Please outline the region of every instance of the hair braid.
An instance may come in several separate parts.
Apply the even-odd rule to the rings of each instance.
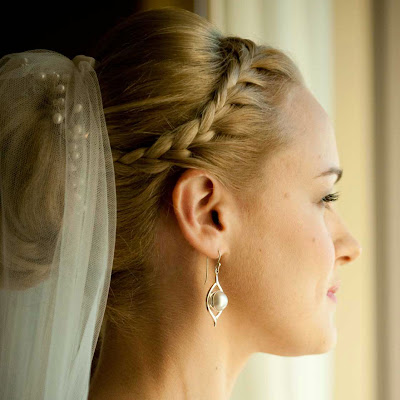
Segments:
[[[149,174],[157,174],[167,169],[172,165],[177,165],[185,168],[197,166],[202,169],[204,164],[196,164],[196,159],[189,167],[185,161],[193,155],[189,148],[195,148],[212,140],[216,135],[211,126],[230,110],[232,106],[237,106],[246,101],[242,88],[250,83],[262,87],[263,82],[251,69],[251,64],[257,47],[252,41],[236,37],[228,37],[221,40],[221,49],[226,52],[225,65],[226,71],[222,77],[213,95],[212,100],[207,103],[200,116],[179,126],[175,129],[163,132],[149,148],[136,148],[126,153],[113,149],[114,162],[129,165],[135,164],[135,170],[138,169]]]

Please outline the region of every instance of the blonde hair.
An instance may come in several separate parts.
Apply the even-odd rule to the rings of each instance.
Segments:
[[[260,164],[269,155],[288,145],[292,138],[284,129],[283,107],[288,94],[294,85],[305,85],[299,70],[289,56],[270,46],[256,45],[253,41],[235,36],[225,36],[212,24],[196,14],[173,6],[136,13],[123,20],[105,35],[93,55],[99,63],[96,68],[102,93],[104,110],[114,159],[118,207],[117,238],[111,283],[105,316],[105,320],[128,334],[136,334],[135,330],[152,318],[152,303],[149,299],[153,288],[157,285],[157,267],[149,262],[155,247],[157,223],[161,212],[169,212],[171,204],[171,192],[178,178],[185,169],[192,168],[207,170],[235,195],[245,197],[251,187],[261,182]]]
[[[171,193],[182,172],[188,168],[205,169],[236,196],[246,200],[251,188],[264,182],[259,166],[272,154],[286,147],[292,140],[292,135],[285,128],[285,103],[292,88],[297,85],[305,86],[301,73],[289,56],[278,49],[235,36],[225,36],[212,24],[198,15],[176,7],[166,7],[136,13],[122,20],[103,37],[91,55],[97,60],[96,71],[100,85],[104,110],[114,162],[117,198],[117,232],[113,268],[107,304],[102,329],[92,366],[94,371],[106,325],[111,324],[122,334],[137,334],[154,316],[152,292],[157,287],[159,272],[156,263],[151,262],[157,243],[157,228],[160,216],[171,209]],[[29,195],[37,193],[37,186],[41,179],[58,180],[48,172],[52,165],[52,155],[56,150],[45,134],[31,137],[24,156],[27,162],[19,173],[22,191],[26,192],[32,206],[42,207],[43,199]],[[42,131],[49,130],[50,121],[32,109],[15,129],[29,129],[31,124],[44,124]],[[60,188],[55,187],[46,201],[53,212],[49,214],[49,230],[55,230],[61,221],[62,210],[53,211]],[[26,267],[27,278],[14,283],[22,289],[34,281],[29,274],[45,275],[46,269],[34,271]],[[37,228],[34,220],[21,223],[26,237]],[[31,146],[42,150],[43,157],[29,157]],[[8,106],[0,101],[0,107]],[[13,177],[4,176],[4,181]]]

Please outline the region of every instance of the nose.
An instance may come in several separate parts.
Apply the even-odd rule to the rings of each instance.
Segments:
[[[336,255],[337,253],[336,262],[338,264],[346,264],[354,261],[360,256],[362,252],[362,248],[360,242],[351,235],[349,234],[348,236],[342,237],[336,245]]]
[[[335,219],[332,226],[332,237],[334,241],[336,258],[336,263],[337,265],[349,263],[354,261],[361,255],[362,251],[362,247],[360,243],[351,233],[339,213],[331,213],[334,215]]]
[[[345,248],[344,254],[340,257],[345,261],[342,263],[347,263],[352,262],[358,258],[361,254],[362,252],[362,248],[358,240],[357,240],[352,236],[349,237],[351,238],[347,238],[347,242]]]

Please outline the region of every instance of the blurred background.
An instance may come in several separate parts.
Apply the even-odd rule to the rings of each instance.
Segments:
[[[400,400],[400,213],[399,208],[400,200],[400,0],[154,0],[140,1],[100,3],[62,3],[10,4],[2,10],[0,56],[10,53],[40,48],[57,51],[71,58],[78,54],[91,55],[90,50],[102,34],[124,17],[136,11],[173,5],[195,12],[214,23],[226,34],[243,36],[260,43],[272,45],[288,53],[300,67],[309,88],[330,116],[335,129],[339,156],[345,174],[338,185],[342,197],[336,207],[352,232],[362,245],[363,251],[359,258],[338,272],[342,281],[335,317],[338,335],[337,348],[326,354],[291,358],[259,353],[252,356],[236,383],[230,400]]]

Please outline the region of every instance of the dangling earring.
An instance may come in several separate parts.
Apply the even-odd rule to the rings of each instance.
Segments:
[[[212,317],[214,321],[214,327],[216,326],[217,320],[222,312],[226,307],[228,303],[228,299],[221,286],[218,280],[219,269],[221,265],[220,261],[221,257],[219,250],[218,249],[219,258],[216,266],[215,267],[216,281],[209,290],[206,297],[206,307],[208,311]],[[207,258],[206,275],[206,279],[205,284],[207,280],[208,270],[208,256]],[[211,307],[216,310],[220,312],[216,315],[212,312]],[[221,290],[212,291],[216,286]]]

